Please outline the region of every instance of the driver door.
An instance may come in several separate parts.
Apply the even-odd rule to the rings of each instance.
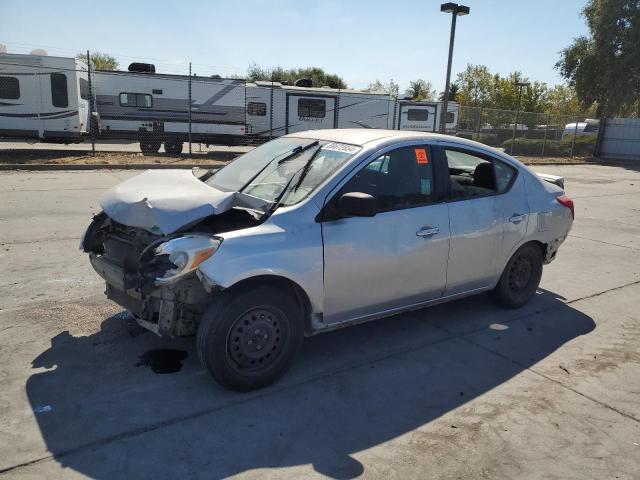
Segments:
[[[326,205],[322,228],[324,247],[324,320],[329,324],[371,316],[441,297],[446,286],[446,274],[450,235],[447,203],[436,203],[434,175],[429,147],[425,145],[412,145],[383,152],[367,163],[340,188]],[[378,202],[378,213],[372,217],[340,218],[335,207],[338,198],[346,192],[362,192],[374,196]]]

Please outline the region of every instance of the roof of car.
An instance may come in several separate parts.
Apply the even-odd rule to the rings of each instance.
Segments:
[[[392,140],[396,139],[401,140],[419,139],[440,140],[466,144],[467,143],[478,145],[477,143],[448,135],[424,132],[399,130],[378,129],[356,128],[351,129],[322,129],[297,132],[286,135],[288,137],[306,138],[345,143],[364,146],[365,144],[382,140]]]

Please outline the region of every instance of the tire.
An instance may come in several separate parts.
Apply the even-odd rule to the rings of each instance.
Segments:
[[[289,367],[301,347],[303,338],[303,314],[295,299],[277,288],[259,285],[225,293],[204,314],[197,333],[197,353],[202,364],[219,384],[232,390],[245,391],[258,389],[271,384],[283,375]]]
[[[175,141],[177,142],[166,142],[164,143],[165,151],[166,153],[171,154],[181,154],[183,150],[183,143],[181,142]]]
[[[543,257],[541,249],[535,244],[529,243],[524,245],[516,251],[507,264],[497,285],[491,293],[494,298],[501,304],[507,307],[514,308],[518,308],[527,303],[538,287],[541,279],[543,264]]]
[[[161,145],[161,141],[147,140],[140,140],[140,150],[144,155],[148,155],[157,154],[159,150]]]

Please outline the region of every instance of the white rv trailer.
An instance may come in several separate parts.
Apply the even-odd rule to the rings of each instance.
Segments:
[[[442,103],[395,100],[385,93],[341,89],[288,86],[277,82],[258,81],[246,84],[246,110],[250,136],[268,138],[305,130],[333,128],[377,128],[434,132],[439,130]],[[455,130],[457,124],[458,108],[456,103],[450,101],[446,129],[450,132]]]
[[[87,67],[82,61],[70,58],[40,55],[0,54],[0,138],[15,138],[68,143],[81,141],[83,136],[88,130],[89,113]]]
[[[143,153],[156,153],[164,141],[167,153],[181,153],[183,143],[189,139],[189,95],[191,95],[191,139],[195,142],[207,143],[234,144],[245,138],[247,131],[245,117],[245,80],[199,77],[193,76],[190,83],[188,76],[137,72],[107,71],[96,71],[92,76],[92,86],[95,90],[96,106],[99,117],[99,137],[104,138],[139,140]]]

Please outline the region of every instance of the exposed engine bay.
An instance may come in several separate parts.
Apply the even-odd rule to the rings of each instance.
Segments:
[[[81,247],[89,255],[92,266],[106,281],[106,296],[131,312],[141,325],[162,336],[179,336],[190,335],[196,332],[200,317],[216,292],[208,292],[196,274],[197,265],[213,254],[222,240],[215,238],[216,234],[257,226],[264,221],[264,214],[246,208],[232,208],[217,215],[212,215],[168,235],[158,235],[139,227],[128,226],[116,221],[103,212],[95,216],[85,234]]]

